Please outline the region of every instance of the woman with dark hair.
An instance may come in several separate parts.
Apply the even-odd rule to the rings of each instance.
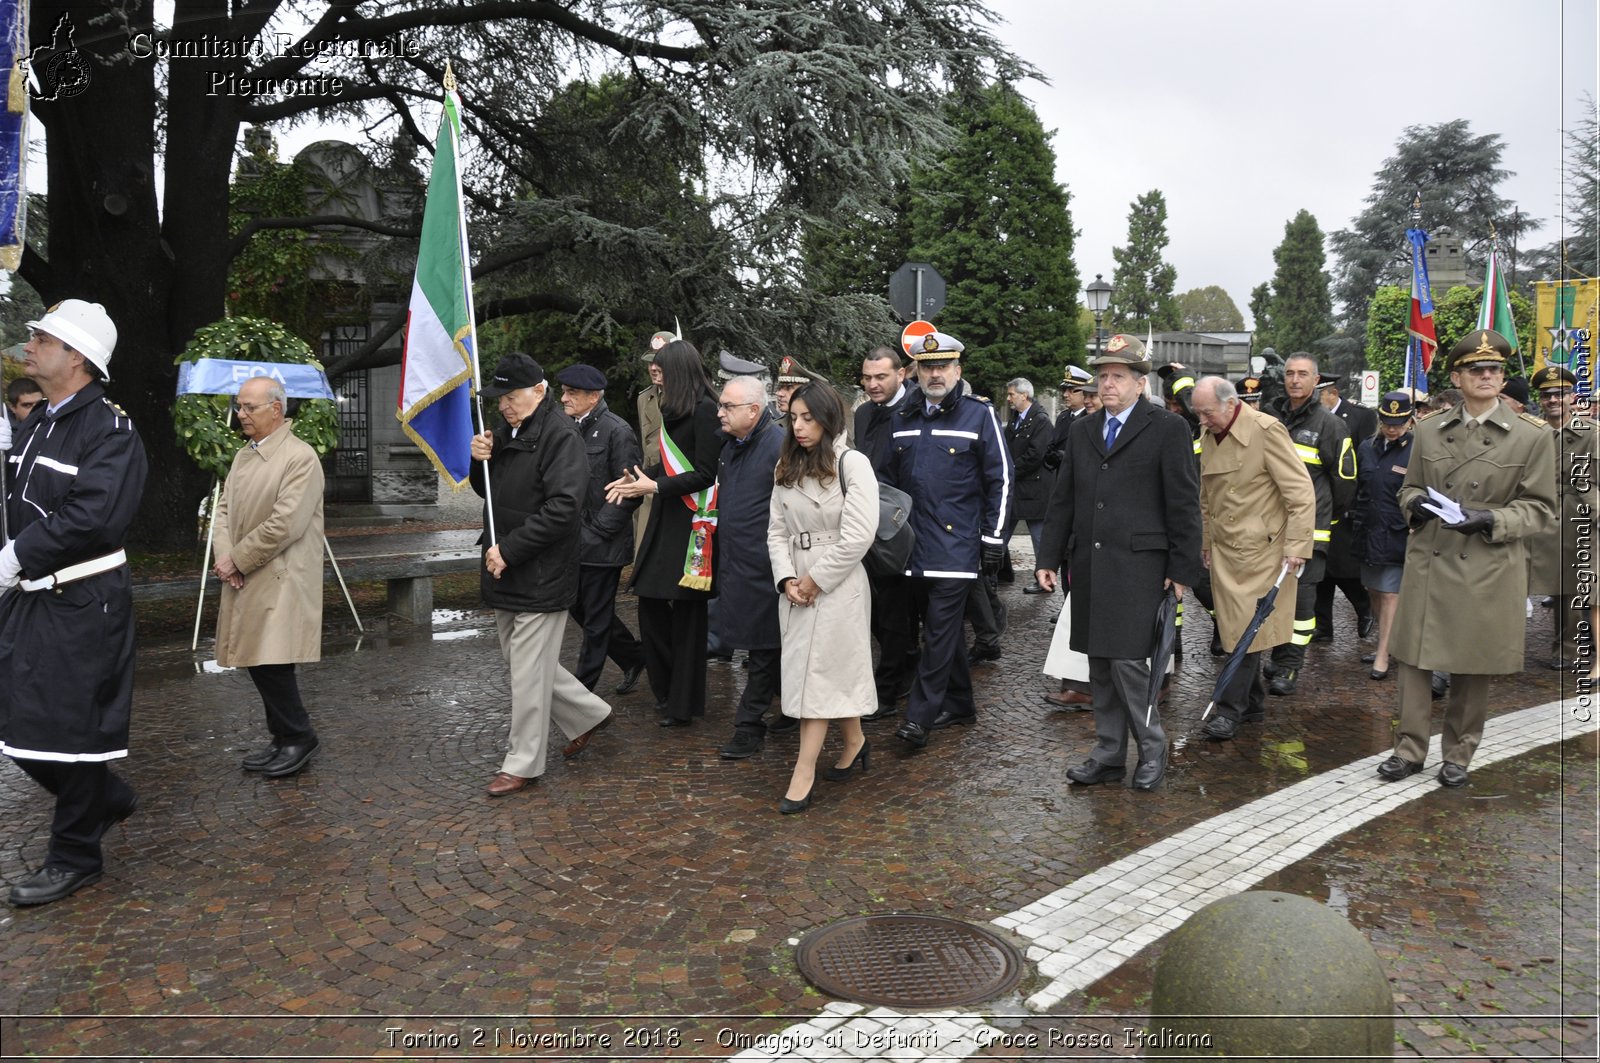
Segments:
[[[647,673],[663,726],[685,726],[705,712],[707,603],[712,594],[714,570],[714,490],[721,444],[716,397],[695,346],[678,339],[663,346],[653,358],[662,375],[661,411],[663,423],[657,453],[645,455],[646,468],[639,468],[606,486],[608,502],[656,495],[636,557],[629,588],[639,597],[639,623]]]
[[[1363,662],[1372,664],[1371,680],[1386,680],[1390,671],[1389,646],[1409,536],[1408,521],[1397,500],[1412,454],[1414,405],[1408,392],[1396,391],[1385,394],[1378,408],[1379,434],[1361,442],[1357,451],[1358,493],[1352,512],[1357,550],[1361,560],[1362,582],[1371,597],[1378,624],[1378,643],[1375,653],[1362,657]]]
[[[878,484],[868,457],[846,446],[844,407],[836,393],[825,382],[803,385],[790,398],[788,423],[776,470],[768,527],[768,550],[780,599],[782,713],[801,720],[797,762],[779,812],[798,813],[810,806],[818,760],[831,718],[840,720],[845,745],[834,767],[823,772],[826,779],[846,781],[856,766],[867,771],[870,751],[859,720],[877,709],[870,644],[871,594],[862,561],[877,532],[879,508]]]

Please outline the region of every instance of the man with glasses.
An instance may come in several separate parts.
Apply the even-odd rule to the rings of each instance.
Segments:
[[[1509,343],[1495,331],[1479,328],[1457,343],[1449,353],[1450,380],[1464,394],[1461,405],[1420,422],[1398,503],[1412,524],[1389,650],[1398,670],[1399,720],[1393,754],[1378,769],[1379,776],[1395,782],[1422,770],[1429,741],[1431,708],[1430,669],[1450,672],[1452,678],[1441,740],[1443,764],[1436,779],[1446,788],[1467,785],[1469,763],[1482,737],[1490,676],[1523,671],[1529,543],[1550,532],[1556,509],[1554,436],[1538,419],[1514,413],[1500,398]]]
[[[1575,375],[1566,367],[1547,365],[1532,376],[1531,385],[1538,395],[1545,422],[1555,437],[1558,512],[1560,519],[1552,534],[1535,546],[1530,575],[1531,595],[1551,594],[1556,598],[1551,668],[1575,670],[1579,678],[1600,678],[1595,641],[1600,622],[1600,611],[1594,608],[1596,574],[1591,551],[1579,554],[1578,541],[1585,523],[1592,532],[1600,503],[1595,481],[1600,475],[1600,446],[1597,442],[1597,424],[1590,416],[1575,416]]]
[[[12,429],[19,427],[29,416],[36,407],[44,404],[45,398],[37,383],[32,378],[20,377],[11,382],[7,387],[6,403],[9,415],[9,424]]]
[[[262,699],[271,742],[242,759],[241,768],[272,778],[294,776],[308,764],[320,743],[297,685],[295,664],[320,661],[323,584],[323,470],[316,451],[293,433],[293,422],[286,417],[286,396],[281,384],[268,377],[252,377],[241,384],[234,407],[241,431],[249,442],[234,456],[214,521],[216,560],[213,571],[222,584],[215,654],[220,666],[246,668]]]
[[[747,680],[735,711],[734,736],[718,750],[723,759],[745,759],[762,750],[769,727],[762,719],[780,690],[781,640],[778,622],[778,600],[766,541],[775,468],[785,432],[768,408],[764,385],[752,376],[741,376],[728,380],[720,393],[718,414],[725,440],[720,453],[716,499],[718,531],[715,548],[720,554],[715,578],[721,640],[727,648],[748,650]],[[793,718],[783,717],[771,729],[788,730],[799,725]]]
[[[105,386],[118,331],[102,306],[71,298],[51,307],[39,321],[30,321],[24,364],[49,405],[22,425],[12,452],[6,504],[10,539],[0,551],[0,750],[55,798],[47,855],[39,870],[11,887],[8,901],[17,906],[52,903],[102,878],[104,833],[137,810],[137,794],[108,764],[127,756],[134,669],[134,622],[130,575],[122,544],[141,500],[148,467],[142,441],[125,413],[106,397]]]

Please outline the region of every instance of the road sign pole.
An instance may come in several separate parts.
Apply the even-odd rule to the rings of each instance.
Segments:
[[[917,268],[915,274],[916,319],[920,320],[924,319],[923,310],[923,276],[924,270]]]

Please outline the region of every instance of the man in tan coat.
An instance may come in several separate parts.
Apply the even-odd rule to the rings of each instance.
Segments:
[[[250,441],[234,458],[215,518],[216,576],[223,583],[215,653],[220,666],[246,668],[263,699],[271,743],[243,759],[242,768],[276,778],[295,774],[307,765],[319,742],[299,692],[294,664],[320,660],[323,573],[323,472],[316,451],[292,433],[292,422],[285,417],[286,397],[281,385],[267,377],[254,377],[242,384],[235,405],[242,431]]]
[[[1254,614],[1257,603],[1287,567],[1275,607],[1252,642],[1237,673],[1217,701],[1217,712],[1203,727],[1209,738],[1233,739],[1240,723],[1264,719],[1265,691],[1259,654],[1292,639],[1297,575],[1312,553],[1317,500],[1311,480],[1283,424],[1242,402],[1232,384],[1221,377],[1204,377],[1194,389],[1191,408],[1202,427],[1200,468],[1203,533],[1202,561],[1211,574],[1216,620],[1224,645],[1237,646]]]
[[[1449,352],[1451,380],[1463,393],[1462,404],[1419,423],[1399,502],[1412,527],[1389,649],[1398,669],[1399,721],[1393,755],[1378,768],[1379,776],[1394,782],[1421,771],[1429,742],[1431,710],[1430,669],[1451,673],[1451,695],[1446,708],[1441,743],[1444,762],[1437,777],[1441,786],[1458,787],[1468,783],[1467,767],[1483,733],[1489,677],[1523,671],[1529,545],[1550,531],[1557,507],[1553,432],[1532,416],[1514,413],[1500,398],[1509,343],[1495,331],[1482,329],[1471,332]],[[1460,509],[1429,501],[1432,490]]]

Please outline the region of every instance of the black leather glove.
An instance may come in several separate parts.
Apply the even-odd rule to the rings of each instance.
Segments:
[[[1462,507],[1463,520],[1459,523],[1444,525],[1448,528],[1466,535],[1492,531],[1493,525],[1493,518],[1492,511]]]
[[[1420,527],[1428,521],[1437,519],[1437,514],[1423,505],[1430,499],[1425,495],[1419,495],[1411,500],[1409,506],[1410,526],[1415,527]]]
[[[982,543],[980,553],[982,574],[989,578],[997,575],[1001,567],[1005,548],[1003,544],[996,544]]]

